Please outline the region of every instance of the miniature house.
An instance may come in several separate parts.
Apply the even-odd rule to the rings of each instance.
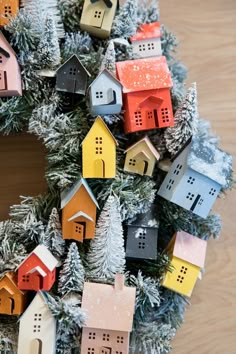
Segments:
[[[0,26],[4,26],[9,24],[10,19],[16,16],[19,9],[19,0],[1,0],[0,5]]]
[[[84,178],[114,178],[116,174],[116,149],[117,143],[115,139],[103,120],[99,115],[95,121],[82,143],[82,172]]]
[[[232,157],[226,153],[217,148],[212,144],[207,141],[204,141],[195,136],[176,156],[158,192],[158,195],[204,218],[208,216],[209,212],[213,205],[221,189],[221,187],[227,185],[227,180],[230,174],[232,163]]]
[[[118,0],[85,0],[84,3],[82,14],[80,22],[80,26],[82,30],[87,32],[96,37],[104,38],[108,38],[110,35],[113,20],[115,16],[116,11],[118,4]]]
[[[26,302],[26,293],[18,289],[17,284],[17,276],[15,272],[6,272],[0,280],[0,314],[17,315],[18,315],[22,314],[25,308]]]
[[[51,253],[44,245],[38,245],[24,261],[20,265],[18,268],[18,288],[22,290],[32,290],[36,291],[43,290],[50,290],[55,281],[56,271],[56,267],[59,265],[57,260]]]
[[[68,60],[59,67],[56,73],[56,90],[59,91],[85,95],[87,87],[88,78],[90,75],[86,69],[82,64],[76,55],[72,55]]]
[[[200,272],[201,268],[203,268],[205,260],[207,243],[206,241],[185,232],[181,231],[176,233],[173,237],[168,246],[166,251],[171,259],[171,265],[172,269],[171,271],[167,271],[163,280],[162,285],[183,295],[190,296],[194,287]]]
[[[55,354],[56,332],[56,321],[48,307],[46,295],[42,292],[38,292],[20,319],[19,333],[18,340],[18,347],[17,354]]]
[[[97,77],[90,86],[89,94],[90,100],[90,111],[92,115],[97,115],[116,114],[121,112],[122,104],[122,86],[120,83],[108,70],[104,69]]]
[[[0,30],[0,97],[17,96],[22,96],[21,75],[20,69],[15,53],[3,35]]]
[[[126,155],[125,163],[124,167],[124,171],[136,173],[143,175],[152,176],[156,161],[158,161],[160,157],[159,153],[157,151],[152,144],[148,137],[146,136],[131,146],[125,151]]]
[[[139,214],[136,219],[132,222],[127,224],[127,229],[126,252],[126,258],[142,259],[155,260],[157,257],[157,252],[158,230],[158,222],[153,214],[153,210],[148,210],[150,211],[144,214]]]
[[[62,223],[62,229],[63,239],[72,239],[78,241],[83,242],[84,239],[90,239],[94,238],[96,219],[96,211],[99,207],[95,198],[90,188],[85,179],[81,178],[71,189],[63,191],[61,195]]]
[[[161,43],[161,32],[160,23],[158,22],[153,22],[155,23],[145,24],[141,24],[136,34],[130,38],[131,44],[132,42],[133,53],[137,54],[138,55],[142,58],[152,57],[157,56],[161,56],[162,54]]]
[[[86,354],[91,354],[104,353],[108,354],[116,353],[129,354],[129,335],[132,330],[133,316],[134,315],[136,291],[134,287],[128,287],[124,286],[124,275],[116,275],[114,286],[105,284],[95,283],[89,283],[85,282],[84,287],[82,301],[82,308],[85,312],[87,316],[86,324],[83,328],[82,334],[81,353]]]
[[[170,89],[172,86],[172,82],[166,59],[163,55],[159,57],[155,57],[143,59],[125,61],[116,63],[117,72],[117,76],[123,86],[124,101],[123,108],[125,110],[124,119],[124,125],[125,133],[130,133],[145,130],[168,127],[174,125],[174,119],[172,109],[172,105],[170,93]]]

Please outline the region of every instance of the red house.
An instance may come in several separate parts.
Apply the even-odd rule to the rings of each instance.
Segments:
[[[50,290],[55,280],[56,272],[56,266],[59,265],[57,260],[51,253],[44,245],[38,245],[34,250],[21,264],[18,269],[18,288],[22,290],[32,290],[36,291],[43,290]]]
[[[174,119],[173,115],[170,91],[172,84],[171,76],[169,70],[166,59],[163,55],[159,57],[155,57],[119,62],[116,64],[117,72],[117,76],[119,80],[123,85],[124,103],[123,107],[125,111],[124,117],[125,121],[125,133],[130,133],[145,130],[168,127],[174,125]]]

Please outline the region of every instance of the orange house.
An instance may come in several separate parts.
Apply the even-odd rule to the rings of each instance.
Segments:
[[[99,207],[97,202],[90,188],[85,179],[81,178],[72,188],[67,191],[63,191],[61,195],[62,222],[62,233],[64,239],[73,239],[77,241],[83,242],[84,239],[90,239],[94,238],[96,219],[96,211]]]
[[[18,289],[17,284],[17,276],[15,272],[6,272],[0,280],[0,314],[14,315],[18,315],[22,314],[26,306],[26,293]]]
[[[170,91],[172,85],[172,81],[166,60],[164,56],[125,61],[116,63],[117,77],[123,86],[124,101],[123,108],[125,110],[124,119],[124,124],[125,134],[129,133],[146,130],[169,127],[174,125],[174,121]]]
[[[11,18],[16,16],[19,9],[19,0],[1,0],[0,3],[0,26],[4,26],[8,24]]]

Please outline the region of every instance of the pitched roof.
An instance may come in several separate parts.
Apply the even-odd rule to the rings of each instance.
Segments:
[[[81,146],[88,137],[90,133],[91,129],[93,129],[93,128],[96,124],[98,122],[102,123],[102,125],[103,125],[105,129],[109,134],[112,138],[117,146],[118,146],[118,142],[117,141],[106,124],[105,123],[103,119],[99,116],[98,115],[94,122],[92,126],[87,134],[83,140],[81,144]]]
[[[1,281],[5,278],[7,278],[10,283],[12,284],[15,289],[15,291],[19,293],[24,294],[25,292],[19,289],[17,283],[17,273],[12,271],[9,271],[7,272],[1,277],[0,282],[0,291],[3,287],[4,288],[1,284]],[[12,293],[9,291],[11,289],[8,289],[6,290],[10,292],[8,293]]]
[[[225,186],[232,170],[232,156],[225,152],[219,149],[215,145],[211,143],[206,139],[201,139],[197,136],[194,136],[192,139],[189,153],[187,162],[189,167],[213,180],[223,186]]]
[[[122,87],[122,85],[118,79],[111,74],[109,70],[105,69],[103,69],[93,81],[90,85],[89,88],[100,78],[105,75],[106,76],[110,79],[118,84]]]
[[[61,196],[61,209],[63,209],[69,202],[73,197],[77,191],[82,187],[80,186],[84,186],[90,197],[93,201],[95,205],[99,208],[99,206],[94,196],[92,191],[89,186],[87,182],[84,178],[82,178],[76,182],[70,189],[65,189],[67,190],[62,191]]]
[[[124,286],[122,290],[117,289],[112,285],[85,282],[84,287],[82,301],[82,309],[84,310],[87,317],[86,326],[90,328],[105,329],[120,331],[131,332],[132,328],[135,304],[136,290],[134,287],[128,287]]]
[[[145,137],[141,139],[134,144],[130,146],[130,147],[125,150],[125,153],[131,150],[136,146],[142,143],[142,142],[146,142],[145,143],[150,150],[151,152],[158,161],[160,159],[160,155],[158,151],[155,148],[148,137],[149,136],[145,136]]]
[[[49,271],[51,271],[56,267],[60,264],[59,263],[58,261],[47,248],[47,247],[41,244],[40,244],[28,255],[24,261],[20,264],[18,268],[22,266],[30,257],[33,253],[34,254],[42,261]]]
[[[183,231],[176,232],[174,247],[173,251],[173,255],[190,263],[199,267],[203,268],[204,266],[206,253],[207,243],[206,241],[192,235]]]
[[[161,29],[160,22],[155,22],[153,23],[145,24],[141,24],[138,29],[136,34],[131,37],[130,36],[130,41],[133,42],[135,41],[148,39],[159,38],[161,37]]]
[[[94,221],[89,215],[81,211],[80,211],[76,213],[68,219],[69,222],[72,221],[81,216],[91,221]]]
[[[173,86],[172,81],[169,69],[167,63],[166,59],[163,55],[159,57],[155,57],[140,59],[118,62],[116,63],[117,75],[123,86],[123,93],[142,91],[156,89],[169,88]]]
[[[90,78],[91,75],[90,74],[84,66],[77,56],[78,55],[73,54],[70,58],[65,61],[56,71],[57,72],[61,70],[64,66],[65,65],[70,61],[75,58],[76,59],[78,63]]]

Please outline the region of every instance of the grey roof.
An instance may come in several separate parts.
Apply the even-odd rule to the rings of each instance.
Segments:
[[[111,80],[115,82],[122,88],[123,86],[119,80],[113,75],[112,75],[110,71],[105,68],[106,69],[103,69],[93,81],[90,85],[89,88],[98,80],[99,80],[100,77],[105,75],[107,77]]]
[[[232,168],[232,156],[225,152],[221,150],[215,145],[211,143],[205,139],[201,139],[196,136],[192,138],[189,154],[187,162],[189,167],[213,180],[223,186],[227,185],[227,179],[229,178]]]
[[[91,75],[79,59],[77,55],[74,54],[69,58],[62,64],[61,64],[59,68],[57,68],[56,73],[61,70],[64,66],[65,65],[69,62],[74,58],[76,58],[76,59],[78,63],[90,78]]]
[[[94,196],[92,191],[89,186],[87,182],[84,178],[81,178],[78,182],[73,185],[69,190],[66,190],[62,191],[61,196],[61,209],[63,209],[72,198],[75,194],[80,188],[83,185],[96,206],[99,208],[99,206]]]

